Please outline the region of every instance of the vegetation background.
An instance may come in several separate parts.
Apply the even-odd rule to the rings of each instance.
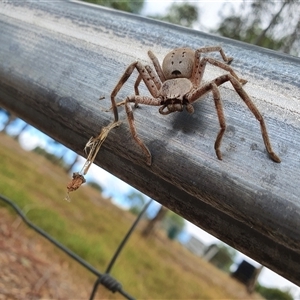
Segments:
[[[12,137],[0,132],[0,192],[23,209],[30,220],[103,273],[116,249],[133,222],[136,216],[129,211],[125,211],[112,204],[110,199],[104,199],[97,189],[86,185],[73,194],[71,202],[64,201],[66,185],[70,178],[63,168],[37,153],[24,151]],[[125,247],[112,270],[112,275],[121,283],[125,291],[139,299],[263,299],[257,294],[248,295],[244,285],[231,278],[229,274],[218,269],[213,265],[190,252],[177,241],[169,239],[162,230],[146,238],[141,234],[148,221],[143,220]],[[34,297],[38,299],[44,298],[53,299],[87,299],[96,278],[36,233],[26,228],[8,206],[0,202],[0,263],[1,267],[0,286],[0,299],[24,299]],[[97,297],[103,299],[123,299],[119,294],[113,294],[100,287]]]

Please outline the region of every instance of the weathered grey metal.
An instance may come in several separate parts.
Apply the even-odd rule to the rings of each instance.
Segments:
[[[124,111],[119,114],[124,123],[110,133],[99,153],[96,163],[197,225],[300,286],[300,155],[300,59],[238,42],[127,14],[76,2],[62,1],[47,1],[35,2],[10,1],[0,4],[0,105],[4,107],[80,154],[89,138],[98,134],[101,128],[113,120],[113,114],[104,110],[110,107],[110,93],[128,65],[138,59],[148,64],[147,52],[150,48],[160,59],[172,48],[186,46],[197,48],[210,45],[221,45],[226,54],[235,57],[232,66],[241,77],[249,81],[244,87],[264,116],[274,150],[283,161],[279,164],[272,162],[266,153],[257,121],[245,106],[229,84],[221,88],[227,123],[227,130],[222,144],[223,162],[216,158],[213,144],[219,129],[212,96],[208,95],[195,105],[195,112],[192,116],[184,112],[166,116],[159,115],[157,108],[144,106],[134,111],[138,133],[152,152],[153,164],[149,168],[145,163],[145,157],[131,137]],[[132,93],[135,78],[131,78],[119,95],[120,100]],[[209,80],[223,73],[219,69],[207,67],[205,78]],[[98,101],[99,96],[105,96],[106,100]]]

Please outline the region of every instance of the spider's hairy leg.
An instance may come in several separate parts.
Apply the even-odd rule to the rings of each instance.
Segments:
[[[218,52],[220,52],[220,54],[223,60],[228,64],[232,63],[233,57],[229,57],[225,55],[225,53],[222,48],[223,47],[217,46],[213,46],[215,47],[205,47],[197,49],[196,52],[199,52],[195,55],[198,55],[200,58],[201,53]]]
[[[158,91],[159,89],[160,91],[162,84],[162,82],[157,74],[152,68],[151,66],[147,65],[146,64],[145,68],[153,81],[153,82],[155,85]]]
[[[149,67],[147,68],[143,66],[140,62],[137,62],[136,67],[136,68],[141,76],[143,81],[145,84],[151,95],[156,98],[157,97],[159,96],[159,92],[158,87],[156,81],[156,79],[159,80],[157,76],[156,76],[153,71],[153,74],[149,74]],[[151,70],[152,72],[152,69]]]
[[[141,95],[139,94],[139,90],[138,88],[140,83],[142,79],[142,77],[140,73],[138,77],[136,80],[134,87],[135,95]],[[135,103],[134,107],[136,108],[138,107],[138,103]],[[120,102],[122,103],[117,103],[121,105],[124,104],[124,101]]]
[[[271,146],[271,145],[267,130],[264,120],[261,114],[246,92],[243,88],[241,84],[236,78],[229,74],[227,74],[227,81],[229,80],[237,93],[240,97],[245,103],[249,109],[260,123],[261,131],[263,139],[267,152],[268,152],[271,159],[276,162],[279,163],[281,162],[280,158],[276,155]]]
[[[117,84],[113,90],[111,94],[111,99],[112,107],[114,114],[115,122],[119,121],[118,120],[118,113],[117,106],[118,106],[116,103],[115,98],[117,94],[128,79],[134,70],[138,62],[133,62],[135,63],[130,64],[127,68]]]
[[[214,147],[216,152],[216,154],[219,160],[222,160],[222,155],[220,149],[222,138],[225,132],[226,126],[225,118],[223,108],[222,102],[220,97],[220,93],[218,88],[216,84],[214,83],[215,82],[211,83],[211,88],[214,100],[218,118],[219,119],[220,129],[220,130],[217,136]]]
[[[142,76],[139,74],[138,78],[137,78],[135,83],[134,86],[135,95],[139,95],[139,91],[138,87],[142,79]]]
[[[187,95],[187,99],[190,105],[191,104],[207,93],[211,91],[213,92],[214,97],[221,129],[218,135],[215,143],[215,147],[217,153],[218,159],[220,154],[217,150],[220,146],[223,135],[222,122],[225,126],[225,119],[223,115],[222,107],[218,100],[219,96],[219,91],[215,88],[215,84],[218,87],[224,83],[230,81],[235,90],[244,102],[255,117],[259,122],[264,143],[267,151],[271,159],[279,164],[281,162],[280,158],[276,155],[271,146],[266,126],[264,120],[262,116],[248,95],[243,88],[239,80],[230,74],[226,74],[216,78],[211,82],[197,88],[195,88]]]
[[[152,61],[153,64],[157,74],[161,82],[164,82],[166,80],[161,67],[159,62],[156,56],[149,50],[148,53],[148,55]]]
[[[155,72],[151,67],[152,66],[146,65],[145,68],[147,71],[152,80],[156,87],[158,91],[159,90],[160,90],[162,85],[162,81],[161,83],[160,79]],[[140,83],[143,77],[140,73],[136,81],[134,86],[135,94],[135,95],[139,95],[139,90],[138,88]],[[138,107],[138,105],[139,104],[135,103],[135,107]]]
[[[125,108],[129,125],[131,133],[133,138],[137,143],[140,147],[146,156],[147,157],[146,161],[147,165],[151,166],[152,161],[152,157],[151,153],[147,147],[144,143],[138,136],[134,120],[134,117],[132,109],[130,103],[141,104],[143,104],[155,106],[160,106],[161,104],[161,99],[159,98],[155,98],[143,96],[133,95],[135,96],[130,96],[126,98],[125,103]]]
[[[247,83],[247,80],[238,77],[238,76],[231,67],[226,64],[223,63],[217,60],[211,58],[207,58],[207,62],[208,62],[213,65],[225,70],[226,71],[227,71],[243,85]]]
[[[213,81],[208,83],[207,83],[202,86],[192,89],[192,91],[187,95],[187,99],[189,104],[190,105],[204,95],[211,91],[212,91],[215,105],[219,122],[220,126],[220,130],[217,136],[214,147],[217,156],[219,160],[222,160],[222,155],[220,149],[221,142],[226,128],[225,118],[223,110],[223,106],[221,101],[220,94],[216,80]],[[219,81],[219,85],[225,82],[226,80],[225,81],[222,75],[223,82]]]
[[[230,66],[226,64],[212,58],[206,57],[204,59],[203,57],[199,63],[199,66],[197,72],[194,74],[193,75],[194,84],[199,85],[203,77],[204,72],[206,67],[206,64],[209,63],[226,71],[227,71],[243,85],[248,82],[247,81],[247,80],[240,78],[238,76]]]
[[[199,86],[200,83],[202,79],[205,68],[206,62],[201,59],[201,54],[204,53],[215,52],[219,52],[223,60],[228,64],[232,63],[233,57],[227,57],[224,52],[222,48],[218,46],[213,46],[215,47],[205,47],[197,49],[195,52],[194,67],[193,66],[192,76],[191,80],[195,86]]]
[[[125,102],[125,107],[129,125],[131,133],[133,138],[141,148],[142,150],[145,154],[147,158],[146,161],[147,165],[149,165],[150,166],[152,162],[152,157],[151,153],[147,147],[144,143],[138,136],[134,120],[134,117],[132,109],[128,101]]]
[[[114,121],[117,122],[118,120],[118,112],[117,107],[121,105],[116,105],[115,97],[122,87],[124,85],[135,69],[139,72],[139,74],[153,97],[158,97],[159,93],[158,89],[155,82],[144,66],[138,61],[136,61],[129,65],[122,76],[117,84],[111,94],[111,101],[115,119]],[[135,87],[136,90],[138,85],[138,83]]]

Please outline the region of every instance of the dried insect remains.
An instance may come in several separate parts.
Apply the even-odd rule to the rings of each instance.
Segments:
[[[220,127],[214,146],[217,157],[221,160],[222,156],[220,149],[221,143],[226,127],[225,119],[219,90],[219,86],[226,82],[230,82],[234,89],[250,110],[259,122],[263,139],[267,152],[272,160],[279,163],[280,159],[272,149],[263,117],[242,86],[247,81],[238,77],[237,75],[229,65],[234,58],[227,57],[221,47],[206,47],[195,50],[187,48],[178,48],[173,50],[166,55],[161,66],[155,55],[151,51],[147,51],[155,69],[148,65],[144,66],[138,61],[132,63],[127,68],[114,89],[111,95],[112,108],[114,112],[115,122],[118,122],[118,106],[125,105],[125,108],[132,136],[147,157],[146,163],[151,166],[152,158],[151,153],[147,147],[137,134],[131,103],[137,105],[142,104],[154,106],[160,106],[159,113],[165,115],[175,112],[181,112],[184,108],[190,113],[194,113],[193,103],[208,92],[212,92]],[[135,91],[135,95],[129,96],[122,102],[116,103],[115,98],[118,93],[135,69],[140,73],[134,86]],[[202,80],[207,62],[228,72],[228,74],[222,75],[207,83],[202,84]],[[138,87],[141,81],[144,82],[152,97],[139,95]],[[224,62],[208,57],[201,58],[201,53],[219,52]]]
[[[97,137],[91,137],[89,141],[86,144],[84,150],[87,154],[87,158],[85,163],[80,172],[74,172],[72,178],[71,182],[67,185],[67,194],[65,198],[65,200],[70,201],[69,193],[76,190],[83,184],[86,182],[84,175],[86,175],[90,167],[93,163],[97,154],[111,129],[112,129],[120,125],[120,122],[112,122],[107,126],[102,128],[101,131]]]

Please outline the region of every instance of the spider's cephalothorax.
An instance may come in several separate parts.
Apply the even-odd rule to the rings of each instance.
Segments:
[[[177,48],[168,53],[165,57],[162,64],[162,70],[165,77],[165,79],[180,78],[192,78],[193,66],[194,68],[195,51],[192,50],[187,48]]]
[[[188,48],[178,48],[173,50],[166,55],[161,66],[158,61],[155,55],[150,51],[148,53],[155,69],[148,65],[144,66],[137,61],[128,66],[128,67],[111,94],[112,106],[114,113],[116,123],[118,120],[118,106],[125,105],[128,120],[131,132],[133,137],[147,157],[147,164],[151,166],[151,154],[149,150],[143,142],[138,136],[135,125],[132,109],[130,103],[141,104],[156,106],[160,106],[159,113],[166,115],[178,111],[183,111],[184,107],[190,113],[194,113],[193,103],[205,94],[211,91],[212,92],[220,126],[220,130],[217,136],[214,146],[218,159],[222,159],[220,148],[222,138],[226,127],[222,104],[220,97],[219,86],[226,82],[230,82],[237,93],[260,123],[262,135],[266,149],[271,159],[276,162],[280,162],[280,158],[273,152],[269,139],[266,127],[262,116],[248,95],[242,87],[247,81],[238,77],[231,67],[228,64],[232,61],[232,57],[227,57],[221,47],[204,47],[195,51]],[[139,73],[139,75],[134,86],[135,91],[135,95],[130,96],[120,103],[115,103],[115,97],[121,88],[136,68]],[[202,84],[202,78],[207,62],[228,72],[227,74],[220,76],[208,83]],[[205,57],[201,58],[201,53],[219,52],[225,63],[209,57]],[[140,96],[138,87],[142,79],[152,96]]]

